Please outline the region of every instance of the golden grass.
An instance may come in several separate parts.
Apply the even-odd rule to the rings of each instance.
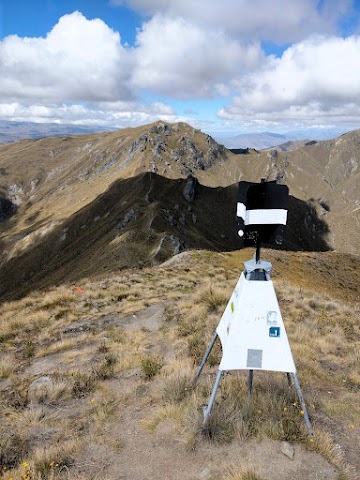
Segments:
[[[28,399],[30,403],[35,404],[55,404],[61,400],[67,400],[71,398],[71,386],[69,382],[65,380],[55,380],[48,383],[38,385],[28,390]]]
[[[254,468],[248,467],[243,467],[240,469],[234,467],[232,468],[230,467],[225,475],[221,476],[220,480],[262,480],[265,478],[258,474]]]
[[[1,334],[3,338],[13,338],[20,334],[21,336],[28,335],[35,335],[39,333],[42,329],[48,325],[50,321],[48,313],[44,311],[39,311],[37,312],[33,312],[23,315],[20,313],[11,314],[11,312],[8,313],[7,317],[3,317],[2,333]]]
[[[41,357],[71,350],[80,345],[85,344],[89,342],[89,334],[83,334],[78,336],[70,338],[62,338],[58,341],[47,346],[42,348],[39,348],[36,352],[36,357]]]
[[[211,284],[209,284],[201,289],[198,293],[198,300],[204,304],[208,312],[212,312],[222,307],[225,307],[229,300],[230,294],[231,296],[231,291],[222,289],[215,287]]]
[[[348,419],[347,427],[350,428],[353,424],[359,425],[360,419],[360,414],[358,406],[358,392],[342,391],[341,395],[334,395],[332,391],[327,397],[326,397],[321,400],[321,408],[331,417],[344,418]]]
[[[163,397],[166,402],[173,403],[179,403],[187,397],[194,387],[194,380],[195,374],[194,369],[187,366],[185,361],[183,366],[181,366],[181,362],[174,362],[172,366],[171,373],[163,377],[161,387]]]
[[[176,421],[179,426],[181,425],[183,417],[183,406],[178,404],[173,404],[169,405],[166,405],[157,409],[155,413],[143,421],[142,424],[143,428],[148,432],[153,433],[161,422],[166,419],[172,419]]]
[[[36,478],[40,480],[46,480],[52,477],[54,478],[56,473],[67,470],[73,464],[76,454],[82,448],[82,441],[74,438],[75,439],[66,440],[55,445],[41,447],[37,447],[32,454],[29,464],[29,472]]]
[[[340,473],[339,478],[343,480],[351,480],[354,478],[353,474],[353,470],[346,462],[344,458],[344,453],[340,445],[335,443],[332,437],[328,432],[321,430],[317,430],[316,435],[314,439],[308,439],[306,445],[308,449],[316,452],[321,454],[325,458],[333,465],[339,469]]]
[[[7,354],[0,357],[0,379],[7,378],[11,376],[15,370],[16,364],[15,358],[11,355]]]
[[[172,419],[187,449],[192,449],[202,442],[226,442],[234,439],[263,438],[300,442],[309,449],[319,453],[341,470],[342,480],[350,479],[344,455],[336,446],[327,429],[327,416],[334,420],[351,434],[360,428],[360,414],[357,402],[360,385],[359,305],[339,297],[332,299],[333,287],[327,291],[325,286],[307,278],[298,282],[295,275],[284,280],[284,265],[276,265],[282,275],[274,278],[280,306],[311,418],[314,422],[316,435],[313,442],[309,441],[294,388],[288,387],[285,375],[268,372],[255,373],[252,397],[247,394],[247,374],[234,372],[223,377],[210,420],[205,427],[202,423],[202,406],[208,402],[221,352],[220,343],[216,346],[195,389],[193,378],[242,269],[241,261],[250,259],[249,251],[220,255],[197,252],[190,255],[191,271],[187,272],[175,266],[129,271],[110,277],[85,282],[80,286],[101,307],[101,313],[87,306],[71,286],[65,285],[44,293],[36,292],[18,302],[10,302],[0,306],[1,338],[0,375],[7,387],[0,392],[0,405],[8,405],[0,412],[1,430],[1,445],[0,464],[10,470],[3,478],[21,478],[24,472],[21,462],[27,461],[34,480],[57,479],[60,464],[72,479],[72,467],[83,444],[92,441],[122,447],[111,434],[105,435],[103,430],[135,403],[148,408],[146,418],[142,420],[143,429],[156,435],[158,424],[167,419]],[[107,312],[127,316],[160,301],[165,304],[165,313],[160,331],[128,330],[120,322],[89,333],[74,332],[71,337],[62,332],[76,319],[95,321]],[[29,389],[29,385],[38,377],[29,375],[29,367],[36,361],[44,362],[54,354],[60,354],[62,372],[42,372],[52,380],[45,385]],[[156,359],[156,355],[161,357],[161,368],[157,370],[152,382],[145,382],[144,358]],[[260,478],[256,472],[246,469],[227,472],[223,480],[254,480]],[[56,428],[58,432],[46,448],[34,434],[36,429]],[[299,269],[300,259],[291,263]],[[74,418],[65,416],[74,409]],[[293,258],[285,251],[288,263]]]
[[[95,427],[100,427],[106,422],[110,420],[117,410],[119,404],[119,400],[109,388],[103,387],[91,398],[91,405],[89,413],[91,417],[95,424]]]
[[[11,414],[13,422],[18,426],[19,430],[24,431],[30,427],[40,427],[49,424],[56,424],[59,420],[59,415],[58,411],[52,409],[45,405],[41,405],[37,404],[33,405],[30,404],[26,410],[21,411],[13,410],[12,414]]]

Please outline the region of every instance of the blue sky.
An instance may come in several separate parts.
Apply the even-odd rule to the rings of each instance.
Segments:
[[[8,120],[94,124],[120,127],[134,126],[161,119],[172,122],[185,121],[211,134],[229,135],[257,131],[284,132],[288,131],[311,132],[345,131],[360,127],[360,2],[348,0],[221,0],[26,0],[0,0],[0,118]]]
[[[12,34],[16,34],[22,37],[26,36],[33,37],[45,36],[58,21],[61,16],[72,13],[77,10],[83,13],[88,19],[101,18],[110,27],[120,32],[123,40],[133,46],[136,35],[136,28],[140,28],[143,20],[144,16],[131,9],[124,6],[112,6],[110,2],[99,0],[29,0],[25,1],[1,0],[2,10],[2,20],[0,23],[0,39]]]

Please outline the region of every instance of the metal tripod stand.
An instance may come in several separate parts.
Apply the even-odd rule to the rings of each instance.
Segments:
[[[242,311],[247,311],[251,299],[251,291],[255,292],[261,283],[261,288],[266,285],[262,282],[267,282],[266,288],[276,298],[275,291],[271,280],[270,273],[272,267],[271,263],[260,260],[260,247],[258,246],[255,259],[245,262],[245,268],[230,300],[227,307],[209,346],[198,369],[194,380],[197,381],[212,350],[218,337],[220,338],[223,350],[223,357],[216,378],[208,405],[204,407],[204,424],[205,424],[212,410],[217,392],[223,372],[228,369],[222,368],[223,360],[226,355],[229,342],[224,334],[224,328],[220,328],[224,318],[229,316],[229,312],[234,313],[234,295],[237,290],[238,304]],[[290,346],[283,356],[288,356],[288,363],[290,371],[285,371],[290,387],[293,380],[304,416],[304,420],[309,434],[312,438],[314,436],[304,399],[293,361]],[[278,371],[284,371],[281,366],[279,370],[275,367],[267,368],[265,364],[258,358],[263,355],[261,350],[248,349],[247,364],[233,367],[230,369],[245,369],[249,370],[248,386],[250,394],[252,390],[254,368],[258,369]],[[287,337],[281,318],[281,323],[278,323],[279,327],[269,327],[268,330],[273,336],[280,335],[280,331],[283,327],[283,336]],[[244,291],[244,288],[251,286],[251,290]],[[249,362],[249,352],[253,356]],[[229,326],[227,330],[229,333]],[[261,352],[261,354],[255,352]]]

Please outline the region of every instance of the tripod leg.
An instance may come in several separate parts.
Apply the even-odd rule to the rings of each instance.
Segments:
[[[203,424],[205,424],[211,412],[215,399],[217,391],[221,378],[223,371],[219,369],[215,382],[210,399],[209,404],[205,407],[204,408],[204,417]]]
[[[197,381],[209,356],[213,347],[218,336],[219,335],[215,332],[214,336],[207,350],[199,367],[195,377],[195,382]]]
[[[314,437],[314,435],[308,415],[301,388],[296,373],[292,374],[294,382],[299,398],[301,407],[304,413],[304,418],[305,422],[308,432],[311,437]]]
[[[253,370],[249,370],[248,385],[248,390],[250,394],[252,393],[253,379]]]

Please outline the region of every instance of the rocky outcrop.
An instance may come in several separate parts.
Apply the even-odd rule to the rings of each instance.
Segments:
[[[162,136],[157,134],[158,135],[156,135],[150,139],[150,141],[153,146],[153,155],[160,157],[162,153],[166,151],[167,147],[167,145],[165,141]]]
[[[17,209],[17,205],[13,203],[9,200],[1,196],[0,197],[0,222],[3,221],[15,213]]]
[[[195,170],[206,170],[212,166],[217,159],[221,158],[225,158],[225,149],[222,145],[218,145],[211,137],[207,136],[206,142],[210,147],[205,151],[197,147],[193,140],[186,135],[182,135],[177,142],[181,144],[181,148],[177,149],[172,152],[176,159],[186,165],[190,171]],[[183,160],[185,156],[186,161]]]
[[[8,194],[9,199],[10,198],[11,202],[17,206],[19,206],[23,203],[24,199],[24,189],[22,183],[18,182],[20,183],[10,185],[9,187]]]
[[[129,152],[129,154],[133,154],[138,152],[142,152],[146,150],[148,139],[148,137],[145,133],[144,135],[142,135],[130,145]]]
[[[136,213],[134,209],[130,209],[125,215],[122,221],[117,225],[117,229],[119,234],[123,233],[124,230],[127,225],[131,222],[135,220],[136,220]]]
[[[144,133],[131,143],[127,151],[127,159],[124,165],[129,165],[136,155],[140,155],[141,160],[145,166],[147,162],[151,173],[158,173],[162,175],[168,174],[173,175],[173,173],[186,177],[190,174],[194,175],[196,171],[200,170],[204,171],[214,165],[214,163],[226,159],[226,150],[224,146],[218,144],[211,136],[203,134],[197,130],[186,125],[179,124],[171,126],[161,122],[151,126],[148,131]],[[183,133],[179,133],[181,128]]]
[[[195,199],[198,182],[196,178],[191,175],[189,175],[187,179],[186,184],[183,191],[183,195],[186,200],[190,203],[192,203]]]
[[[168,125],[162,123],[158,123],[160,124],[155,125],[149,129],[150,133],[161,135],[168,136],[172,135],[173,131],[173,129]]]

